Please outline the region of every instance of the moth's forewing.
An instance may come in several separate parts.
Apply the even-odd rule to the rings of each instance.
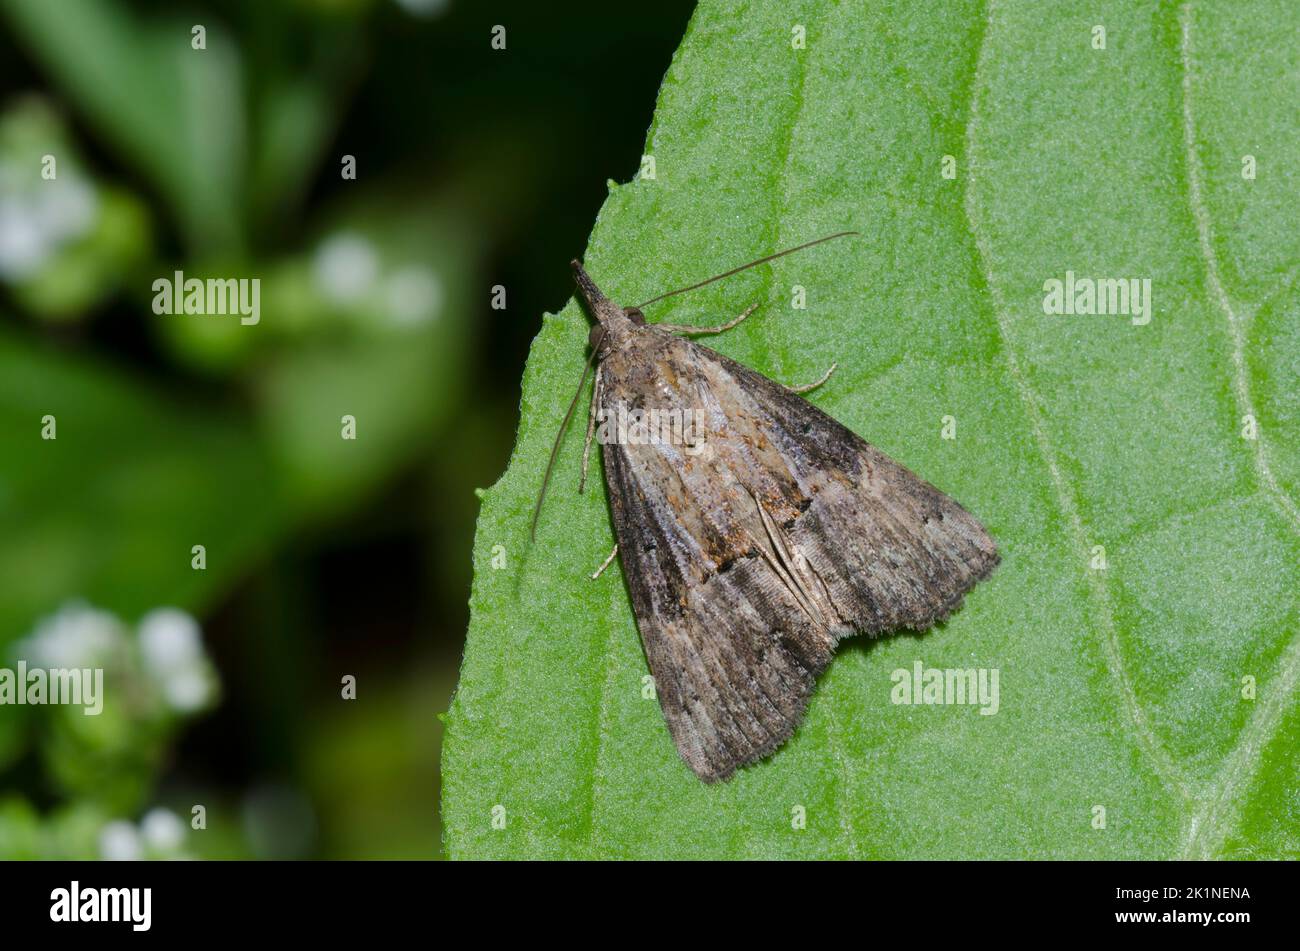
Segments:
[[[791,735],[803,715],[811,690],[841,637],[856,630],[876,635],[902,627],[923,630],[958,607],[964,594],[998,564],[994,543],[978,521],[951,499],[782,386],[702,346],[647,326],[605,356],[599,368],[606,419],[632,409],[704,414],[703,446],[607,438],[603,445],[606,479],[622,565],[664,715],[682,758],[703,780],[719,780],[776,749]]]

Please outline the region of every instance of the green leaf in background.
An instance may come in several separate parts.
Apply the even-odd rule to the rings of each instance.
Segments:
[[[144,385],[103,363],[68,356],[7,330],[0,335],[0,566],[4,595],[0,600],[0,646],[28,633],[33,624],[71,598],[81,598],[133,622],[147,610],[162,605],[180,605],[196,611],[244,575],[291,525],[273,463],[250,425],[224,413],[205,411],[181,393]],[[192,569],[192,545],[206,545],[206,570]],[[54,416],[56,439],[42,440],[43,417]]]
[[[464,390],[466,358],[472,344],[470,281],[479,249],[463,239],[465,220],[435,199],[410,188],[399,201],[370,191],[358,209],[333,217],[313,250],[268,277],[266,297],[281,318],[277,331],[286,338],[274,363],[265,367],[257,388],[262,397],[265,431],[289,495],[305,506],[336,508],[373,486],[401,464],[408,464],[456,411],[455,401]],[[339,438],[344,414],[356,418],[356,440]]]
[[[651,309],[650,320],[712,324],[761,299],[755,318],[708,344],[783,382],[805,382],[837,359],[840,373],[811,400],[976,512],[1000,542],[1004,563],[947,625],[924,635],[844,643],[792,743],[722,786],[704,786],[678,759],[656,702],[641,698],[646,666],[622,578],[587,579],[613,544],[603,492],[575,493],[583,426],[571,426],[534,545],[527,524],[551,440],[582,364],[588,320],[575,303],[546,321],[527,364],[517,448],[506,475],[482,498],[468,644],[444,750],[444,818],[449,855],[464,857],[1274,857],[1300,854],[1298,731],[1300,532],[1300,300],[1295,292],[1300,24],[1295,4],[1258,0],[1236,4],[1072,3],[831,4],[702,4],[668,72],[646,148],[657,174],[611,190],[584,261],[608,294],[628,304],[823,233],[857,227],[865,236],[793,256]],[[892,705],[890,673],[920,660],[930,668],[998,668],[1001,708]],[[1044,281],[1077,276],[1152,280],[1152,317],[1045,315]],[[793,286],[807,288],[807,309],[791,308]],[[940,438],[943,416],[955,417],[957,439]],[[1244,155],[1256,157],[1257,177],[1243,178]]]

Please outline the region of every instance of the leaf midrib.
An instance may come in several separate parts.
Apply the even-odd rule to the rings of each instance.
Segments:
[[[1036,447],[1048,471],[1058,511],[1071,528],[1071,540],[1081,565],[1087,562],[1087,537],[1075,498],[1059,466],[1037,403],[1036,395],[1021,370],[1010,335],[1007,310],[994,276],[990,240],[982,232],[975,193],[976,133],[979,116],[979,91],[988,57],[996,0],[987,0],[975,69],[971,79],[966,134],[967,178],[964,204],[968,228],[975,245],[1010,376],[1024,409]],[[1135,693],[1123,661],[1106,578],[1100,572],[1090,571],[1086,577],[1107,666],[1141,749],[1164,786],[1187,802],[1193,799],[1183,770],[1171,757],[1150,726]]]

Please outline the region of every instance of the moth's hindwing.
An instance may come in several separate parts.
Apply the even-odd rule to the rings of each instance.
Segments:
[[[694,447],[667,440],[603,439],[605,472],[619,553],[651,671],[671,734],[683,759],[702,779],[716,781],[775,750],[795,731],[815,683],[841,637],[858,630],[874,636],[900,628],[925,629],[958,607],[964,594],[999,562],[994,542],[979,522],[951,499],[789,390],[708,349],[648,326],[600,363],[601,404],[607,420],[634,409],[660,411],[660,420],[684,412],[703,413],[703,444]]]

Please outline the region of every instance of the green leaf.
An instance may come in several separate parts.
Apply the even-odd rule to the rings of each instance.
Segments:
[[[8,330],[0,335],[0,571],[6,593],[0,600],[0,647],[30,632],[33,624],[68,600],[83,599],[133,623],[148,609],[171,604],[198,611],[242,576],[293,525],[273,464],[251,425],[220,412],[205,412],[182,390],[141,384],[126,373],[85,357],[70,357]],[[207,569],[192,569],[192,545],[205,545]],[[42,439],[47,417],[53,417],[53,439]]]
[[[1300,677],[1300,439],[1297,184],[1300,13],[1292,3],[1101,3],[1084,15],[1068,3],[803,4],[795,15],[772,5],[702,4],[666,76],[647,145],[657,176],[611,189],[584,261],[612,297],[630,304],[781,248],[846,227],[864,232],[649,308],[650,320],[712,324],[761,299],[759,315],[709,344],[782,382],[809,381],[836,359],[840,372],[810,399],[976,512],[998,540],[1005,560],[947,624],[924,635],[845,643],[788,746],[721,786],[704,786],[678,759],[656,703],[640,696],[646,668],[624,585],[615,572],[587,580],[613,544],[602,490],[575,493],[583,426],[570,427],[535,544],[528,545],[529,514],[555,430],[583,361],[587,319],[574,303],[546,320],[527,363],[517,450],[503,479],[482,497],[468,644],[444,750],[444,816],[449,854],[462,857],[1052,857],[1293,856],[1299,851],[1296,684]],[[925,667],[999,669],[1000,710],[986,717],[974,706],[892,704],[891,672]],[[1045,280],[1078,277],[1152,279],[1152,318],[1044,314]],[[807,288],[807,310],[791,309],[792,286]],[[939,438],[944,415],[956,418],[957,439]],[[1242,438],[1244,415],[1258,420],[1258,439]],[[1241,177],[1246,153],[1257,157],[1257,178]],[[794,25],[806,27],[806,49],[792,48]],[[956,178],[941,177],[943,155],[955,157]],[[806,809],[807,829],[791,828],[794,807]],[[1094,571],[1094,546],[1104,546],[1107,568]]]

